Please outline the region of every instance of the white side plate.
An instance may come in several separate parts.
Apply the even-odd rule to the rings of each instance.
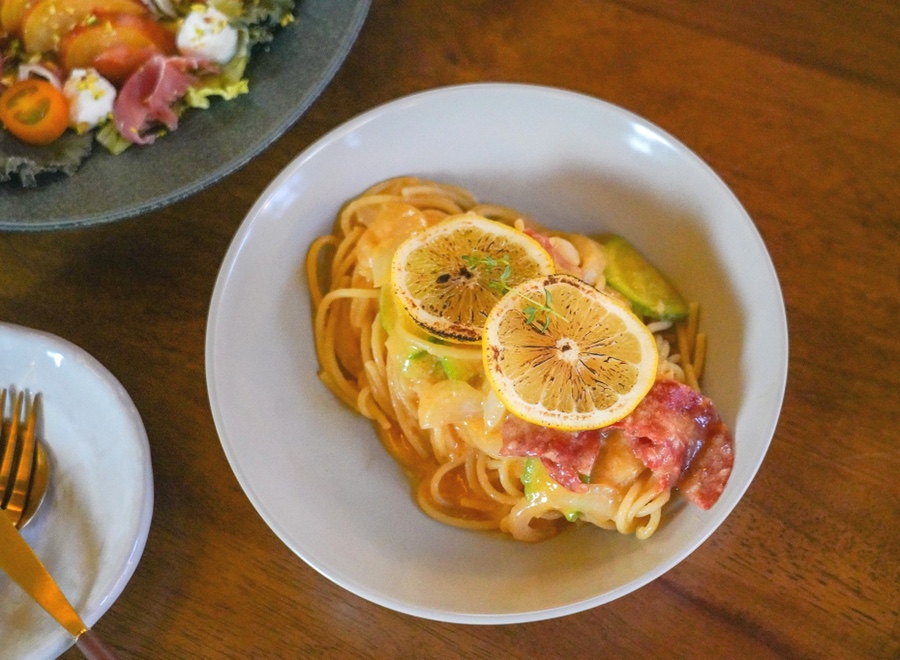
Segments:
[[[124,388],[97,360],[72,343],[50,334],[0,322],[0,386],[42,393],[42,412],[38,425],[39,437],[47,449],[51,466],[50,485],[42,505],[22,533],[88,626],[93,626],[121,593],[133,573],[142,554],[149,529],[153,505],[153,484],[148,441],[140,416]],[[57,657],[73,643],[72,638],[4,574],[0,573],[0,660],[39,660]]]

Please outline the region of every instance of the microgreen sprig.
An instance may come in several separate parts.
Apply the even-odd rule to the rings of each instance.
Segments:
[[[513,290],[509,283],[509,279],[512,275],[512,268],[509,256],[505,255],[499,258],[488,255],[481,256],[471,255],[462,255],[462,259],[468,269],[473,272],[479,268],[483,268],[489,272],[503,267],[503,269],[498,279],[491,279],[488,284],[490,289],[501,296]],[[544,287],[544,301],[540,302],[520,293],[515,292],[529,304],[521,310],[526,318],[526,322],[538,329],[541,333],[545,333],[549,327],[551,320],[554,316],[567,323],[569,320],[552,308],[552,293]]]

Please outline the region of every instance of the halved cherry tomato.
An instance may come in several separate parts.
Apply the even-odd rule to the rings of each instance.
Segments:
[[[37,0],[3,0],[0,4],[0,24],[5,31],[9,34],[16,34],[20,27],[24,16],[28,10]]]
[[[139,15],[150,14],[142,0],[36,0],[24,14],[20,29],[23,45],[27,53],[43,53],[53,50],[61,37],[67,32],[98,12],[108,12],[127,13]]]
[[[69,124],[69,103],[63,93],[49,82],[41,79],[27,79],[15,83],[0,95],[0,120],[9,131],[24,142],[43,145],[54,141],[64,133]]]
[[[153,54],[174,54],[176,47],[176,35],[149,16],[138,16],[122,13],[97,13],[94,21],[74,28],[61,37],[58,47],[61,62],[67,70],[92,67],[118,87]]]

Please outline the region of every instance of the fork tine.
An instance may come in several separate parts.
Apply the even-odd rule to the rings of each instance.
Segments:
[[[13,486],[6,508],[16,526],[19,526],[27,501],[32,484],[32,477],[35,465],[36,446],[35,439],[36,414],[40,394],[33,397],[25,395],[25,427],[21,437],[21,448]]]
[[[5,508],[9,496],[11,491],[12,484],[11,480],[14,454],[17,448],[17,438],[18,412],[14,410],[14,414],[8,424],[4,423],[3,426],[6,431],[6,441],[4,447],[3,454],[0,458],[0,508]],[[0,394],[0,421],[2,421],[5,415],[5,406],[7,394],[5,387]]]

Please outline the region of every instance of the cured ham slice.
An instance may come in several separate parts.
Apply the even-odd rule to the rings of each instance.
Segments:
[[[708,509],[716,502],[723,491],[732,470],[734,458],[733,439],[711,400],[688,386],[673,380],[658,380],[634,411],[614,425],[625,433],[634,452],[655,475],[663,488],[678,486],[685,498],[704,509]]]
[[[113,110],[113,119],[121,135],[135,144],[151,144],[157,136],[147,130],[160,123],[172,131],[178,126],[178,116],[173,107],[176,101],[180,100],[196,80],[193,72],[206,64],[196,58],[156,55],[149,59],[125,82],[116,99]]]
[[[734,455],[733,439],[711,400],[688,386],[674,380],[664,379],[656,382],[634,411],[618,422],[605,429],[575,432],[566,432],[537,426],[511,416],[501,426],[501,435],[503,440],[502,455],[540,457],[553,479],[573,492],[584,492],[588,489],[582,479],[591,473],[608,429],[619,429],[636,457],[653,473],[661,489],[678,488],[687,499],[703,509],[709,509],[718,499],[725,487],[733,467]]]
[[[584,492],[588,489],[582,478],[590,474],[600,448],[601,432],[597,430],[574,432],[565,432],[535,425],[510,415],[501,427],[503,446],[500,453],[507,456],[525,456],[540,457],[552,478],[573,492]]]
[[[539,243],[551,256],[559,269],[579,277],[582,277],[582,271],[578,264],[568,259],[564,253],[556,249],[548,235],[526,227],[525,233]]]

